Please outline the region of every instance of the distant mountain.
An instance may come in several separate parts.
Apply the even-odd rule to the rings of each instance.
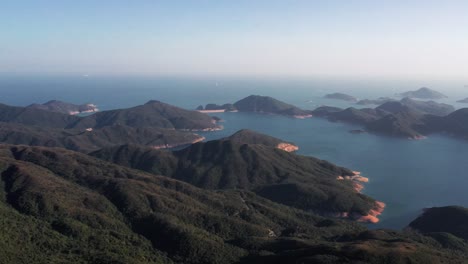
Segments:
[[[64,102],[55,100],[51,100],[43,104],[32,104],[26,107],[29,108],[38,109],[55,112],[73,115],[81,113],[88,113],[97,112],[98,110],[97,106],[93,104],[84,104],[78,105]]]
[[[130,108],[105,111],[99,112],[85,117],[71,116],[70,115],[31,107],[19,107],[0,104],[0,122],[17,123],[36,126],[59,128],[77,128],[81,129],[92,128],[98,128],[115,125],[123,125],[133,127],[151,127],[186,130],[215,130],[220,129],[213,118],[205,114],[194,111],[187,110],[157,101],[150,101],[145,104]]]
[[[410,227],[424,233],[438,233],[442,232],[445,233],[449,233],[460,238],[464,239],[468,241],[468,209],[458,206],[449,206],[445,207],[436,207],[425,209],[423,214],[419,217],[410,223],[409,227]]]
[[[375,109],[381,110],[392,113],[395,113],[404,110],[412,109],[410,110],[416,111],[422,114],[430,114],[434,115],[443,116],[447,115],[456,110],[452,105],[442,103],[438,103],[434,101],[424,101],[414,100],[408,97],[405,97],[399,101],[395,100],[381,100],[378,104],[379,106]]]
[[[346,101],[351,102],[357,102],[358,100],[358,99],[350,95],[342,93],[331,93],[333,94],[328,94],[324,96],[324,98],[329,99],[333,99]]]
[[[423,87],[415,91],[410,91],[399,94],[400,97],[405,97],[421,99],[431,99],[435,100],[436,99],[440,99],[447,98],[447,96],[441,93],[434,90],[432,90],[426,87]]]
[[[403,98],[400,102],[404,105],[408,106],[424,114],[428,114],[440,116],[445,116],[455,111],[455,108],[451,105],[442,103],[438,103],[433,101],[420,101],[411,99],[407,97]]]
[[[182,150],[172,152],[144,149],[127,145],[119,147],[105,148],[90,155],[122,165],[181,180],[205,189],[241,189],[250,190],[261,196],[276,202],[302,209],[327,214],[339,215],[344,214],[353,219],[358,219],[366,215],[375,205],[375,200],[356,192],[357,181],[364,178],[357,176],[351,171],[322,160],[298,155],[277,149],[276,144],[271,144],[271,138],[260,139],[261,135],[256,133],[251,139],[246,134],[252,135],[252,132],[240,131],[229,138],[194,144]],[[351,179],[341,181],[339,177]],[[264,141],[268,145],[261,145]]]
[[[464,99],[456,101],[459,103],[468,103],[468,98],[466,98]]]
[[[81,119],[76,116],[72,116],[67,114],[52,112],[46,110],[23,107],[11,106],[0,104],[0,122],[17,123],[27,125],[39,126],[44,127],[63,128],[71,123],[76,122]]]
[[[375,113],[373,109],[366,109],[368,110],[363,109],[349,108],[339,111],[333,108],[325,108],[321,107],[311,112],[313,115],[319,117],[323,117],[327,118],[331,121],[340,121],[359,124],[364,124],[378,119],[378,117]]]
[[[401,137],[413,139],[420,139],[424,138],[424,134],[419,127],[424,127],[425,124],[422,119],[423,116],[417,112],[409,110],[405,110],[394,113],[389,114],[379,119],[372,122],[366,124],[366,130],[376,133],[391,136],[397,137]]]
[[[146,104],[130,108],[105,111],[99,112],[92,115],[81,118],[73,123],[69,124],[67,128],[100,128],[105,126],[118,125],[123,125],[133,127],[154,127],[172,129],[180,129],[193,131],[212,130],[217,130],[221,128],[216,124],[213,118],[205,114],[194,111],[187,110],[158,101],[152,101],[146,102]]]
[[[288,116],[298,118],[306,118],[311,117],[310,111],[304,110],[292,105],[267,96],[251,95],[238,101],[233,104],[228,103],[228,104],[219,105],[215,104],[207,104],[205,107],[201,106],[197,107],[197,110],[201,112],[219,111],[234,112],[240,111],[243,112],[252,112],[270,114],[275,114]]]
[[[424,128],[427,133],[441,133],[460,138],[464,139],[468,139],[468,108],[462,108],[444,117],[430,116],[425,116],[424,120],[427,125]]]
[[[266,113],[283,115],[295,117],[300,118],[311,117],[310,112],[306,111],[294,106],[267,96],[251,95],[234,103],[234,107],[239,111],[246,112],[251,112]]]
[[[408,98],[404,98],[400,101],[389,101],[373,109],[369,108],[358,109],[354,108],[341,109],[332,107],[320,107],[312,111],[313,115],[319,117],[326,118],[331,121],[338,121],[361,125],[368,131],[389,136],[401,137],[413,139],[422,139],[426,135],[433,133],[445,133],[458,136],[459,137],[468,138],[468,128],[466,128],[459,122],[468,122],[468,114],[466,117],[461,110],[455,112],[453,106],[437,103],[433,101],[418,101]]]

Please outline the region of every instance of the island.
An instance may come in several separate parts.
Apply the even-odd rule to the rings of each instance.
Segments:
[[[341,100],[349,102],[357,102],[358,100],[357,98],[347,94],[341,93],[331,93],[333,94],[328,94],[323,97],[327,99],[332,99]]]
[[[420,99],[430,99],[434,100],[447,98],[447,96],[437,91],[430,89],[426,87],[423,87],[419,89],[414,91],[410,91],[399,94],[397,95],[401,97],[406,97]]]
[[[42,104],[32,104],[28,106],[27,107],[27,108],[38,109],[66,114],[73,115],[84,113],[93,113],[99,111],[99,110],[95,104],[90,103],[77,105],[75,104],[64,102],[56,100],[52,100]]]
[[[424,139],[428,134],[437,133],[442,133],[455,136],[462,138],[468,138],[468,128],[459,125],[468,121],[468,116],[466,109],[462,109],[454,111],[455,107],[445,104],[437,103],[433,101],[418,101],[408,98],[404,98],[400,101],[391,101],[383,104],[375,108],[367,108],[359,109],[353,108],[341,109],[333,107],[320,107],[311,112],[316,116],[325,118],[331,121],[338,122],[338,121],[361,125],[367,131],[385,135],[413,139]]]
[[[196,110],[203,113],[207,113],[226,112],[237,112],[237,110],[233,104],[226,104],[220,105],[209,103],[211,104],[207,104],[205,107],[201,106],[197,107],[197,109]]]
[[[310,111],[304,110],[292,105],[278,100],[268,96],[251,95],[238,101],[233,104],[225,104],[221,105],[213,104],[207,104],[206,107],[198,107],[197,110],[204,113],[227,112],[249,112],[267,114],[274,114],[297,118],[301,119],[308,118],[312,117]]]

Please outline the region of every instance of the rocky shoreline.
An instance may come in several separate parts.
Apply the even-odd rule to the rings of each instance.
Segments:
[[[377,223],[380,221],[378,217],[383,213],[385,207],[385,203],[380,201],[375,201],[374,206],[369,210],[367,215],[353,214],[350,215],[348,212],[343,212],[337,217],[345,218],[349,218],[355,220],[359,222],[373,223]],[[361,193],[364,188],[363,183],[367,183],[369,180],[367,177],[361,176],[361,172],[357,171],[353,171],[353,175],[349,176],[338,176],[336,180],[346,180],[351,181],[356,192]]]

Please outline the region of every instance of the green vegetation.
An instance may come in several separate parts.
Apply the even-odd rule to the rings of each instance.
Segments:
[[[47,111],[0,105],[0,137],[4,142],[49,146],[43,147],[0,145],[0,263],[467,263],[466,208],[443,208],[441,215],[435,209],[413,222],[410,230],[399,232],[387,230],[367,230],[357,223],[322,216],[332,213],[347,212],[360,215],[366,214],[374,202],[371,198],[356,192],[351,182],[337,180],[337,176],[353,175],[351,171],[322,160],[297,155],[275,148],[281,140],[247,130],[242,130],[230,137],[205,143],[199,143],[175,152],[157,150],[140,146],[192,141],[196,135],[175,130],[211,129],[216,127],[211,117],[173,107],[159,102],[151,101],[145,105],[123,110],[106,111],[83,118]],[[443,118],[432,116],[428,122],[444,125],[457,122],[459,131],[465,128],[458,123],[466,117],[463,109]],[[281,114],[298,114],[297,110],[275,104]],[[107,147],[88,155],[52,146],[58,146],[85,152],[102,147]],[[384,110],[362,110],[369,115]],[[265,105],[255,99],[254,108]],[[405,115],[400,123],[404,125]]]
[[[293,143],[284,141],[280,139],[267,135],[259,133],[255,131],[247,129],[243,129],[238,131],[232,135],[221,140],[227,140],[239,143],[246,144],[258,144],[262,145],[276,148],[279,144],[283,143],[292,144],[293,146]]]
[[[194,111],[190,111],[156,101],[150,101],[144,105],[131,108],[101,112],[85,117],[79,117],[35,107],[16,107],[4,105],[0,105],[0,142],[12,144],[22,144],[40,146],[61,147],[82,152],[94,151],[104,147],[126,144],[136,144],[161,148],[181,146],[202,140],[201,136],[186,131],[191,130],[203,130],[218,129],[215,119],[207,115]],[[58,102],[59,111],[64,106]],[[52,107],[58,104],[53,102]]]
[[[28,126],[12,123],[0,123],[0,142],[11,144],[21,144],[35,146],[61,147],[86,153],[97,150],[104,147],[114,146],[128,143],[161,148],[191,144],[195,141],[202,139],[202,137],[196,134],[181,131],[149,127],[136,128],[120,125],[115,125],[89,131],[77,129],[62,129]]]
[[[0,263],[185,263],[402,263],[464,263],[468,255],[466,241],[457,237],[442,245],[441,239],[410,232],[398,232],[382,230],[366,231],[364,227],[351,222],[329,219],[264,199],[249,191],[237,190],[210,191],[201,189],[180,181],[123,167],[75,152],[57,148],[17,146],[2,145],[0,149],[0,220]]]
[[[423,214],[412,222],[410,223],[410,227],[424,233],[442,232],[449,233],[463,239],[468,240],[468,209],[458,206],[448,206],[444,207],[436,207],[425,209]]]
[[[282,140],[247,130],[242,130],[229,137],[224,139],[195,144],[176,152],[161,151],[129,145],[107,148],[91,153],[91,155],[121,165],[171,177],[205,189],[239,189],[250,190],[261,196],[276,202],[302,209],[327,214],[347,212],[351,214],[364,215],[374,206],[374,200],[356,192],[351,181],[337,181],[338,176],[352,176],[353,172],[349,170],[332,164],[326,161],[294,154],[276,148],[277,143]]]
[[[99,112],[89,116],[84,117],[73,123],[69,124],[67,128],[79,128],[83,129],[88,128],[99,128],[116,124],[129,126],[132,127],[153,127],[173,129],[198,130],[211,129],[218,128],[211,117],[205,114],[194,111],[190,111],[157,101],[149,101],[146,104],[126,109],[122,109]]]

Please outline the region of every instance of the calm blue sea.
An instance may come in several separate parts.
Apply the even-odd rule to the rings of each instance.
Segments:
[[[449,205],[460,205],[468,207],[468,142],[435,135],[421,141],[390,138],[368,134],[352,134],[347,131],[357,127],[340,123],[333,123],[316,118],[301,120],[278,116],[240,113],[220,113],[216,115],[224,119],[225,130],[203,133],[208,140],[227,136],[242,128],[248,128],[294,142],[300,147],[299,154],[321,158],[351,169],[361,171],[363,175],[370,178],[370,182],[366,184],[365,193],[388,204],[381,218],[381,222],[373,227],[403,228],[426,207]],[[41,103],[54,99],[77,103],[93,102],[97,104],[101,110],[130,107],[155,99],[189,109],[208,103],[223,103],[234,102],[251,94],[268,95],[306,109],[312,109],[321,105],[333,105],[343,107],[355,106],[344,102],[322,99],[324,94],[332,92],[345,92],[360,98],[376,98],[382,96],[391,96],[398,92],[416,89],[424,85],[444,92],[451,98],[443,101],[459,107],[463,106],[453,102],[468,96],[468,90],[462,82],[432,81],[428,82],[388,80],[335,80],[317,79],[313,80],[273,79],[183,78],[48,76],[12,76],[0,75],[1,103],[24,106],[33,103]]]

